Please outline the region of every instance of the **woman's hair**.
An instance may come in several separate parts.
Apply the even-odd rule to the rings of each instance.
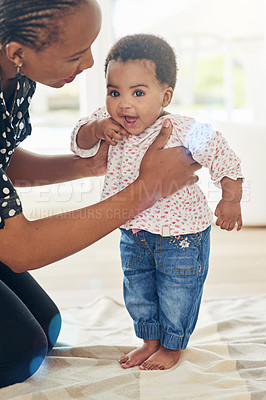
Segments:
[[[133,35],[129,35],[122,38],[116,42],[108,53],[105,63],[105,73],[106,75],[108,66],[111,61],[120,61],[125,62],[129,60],[149,60],[154,62],[156,67],[156,76],[159,82],[168,84],[168,86],[174,89],[176,84],[177,66],[175,53],[171,46],[163,39],[157,36],[149,34],[137,34]]]
[[[59,40],[59,30],[58,23],[62,16],[66,15],[73,11],[73,7],[77,7],[78,5],[87,3],[87,0],[0,0],[0,45],[3,49],[10,41],[15,41],[33,48],[38,51]]]

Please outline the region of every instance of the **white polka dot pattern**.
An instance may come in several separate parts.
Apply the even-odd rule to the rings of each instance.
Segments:
[[[0,82],[0,229],[4,227],[4,222],[5,218],[12,217],[22,212],[21,204],[17,194],[11,182],[4,172],[8,166],[15,149],[27,136],[31,134],[31,127],[28,110],[30,99],[34,93],[36,84],[25,76],[21,76],[17,83],[17,94],[12,117],[11,117],[6,105]]]

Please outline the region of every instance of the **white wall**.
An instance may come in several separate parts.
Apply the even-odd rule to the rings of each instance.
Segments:
[[[93,68],[83,72],[80,77],[80,115],[84,116],[89,114],[105,103],[105,95],[106,89],[104,71],[104,64],[107,53],[114,41],[112,22],[112,0],[98,0],[102,10],[102,28],[100,33],[92,47],[92,51],[94,59],[94,64]]]
[[[265,201],[266,189],[263,163],[264,149],[266,145],[266,45],[266,0],[258,0],[260,7],[255,7],[255,3],[245,0],[245,10],[250,3],[256,30],[252,30],[249,21],[247,30],[243,24],[244,15],[239,8],[238,12],[238,18],[233,18],[232,12],[230,16],[233,26],[234,36],[238,26],[243,28],[240,35],[246,34],[246,40],[249,33],[253,35],[253,42],[241,42],[241,46],[246,48],[248,55],[247,66],[249,73],[248,93],[253,123],[219,122],[212,121],[214,127],[220,130],[228,140],[231,145],[241,157],[245,177],[243,202],[244,222],[248,225],[266,225],[266,212]],[[98,107],[104,104],[105,94],[104,61],[107,53],[114,41],[113,24],[112,18],[114,13],[112,0],[98,0],[102,9],[103,19],[102,30],[92,49],[95,61],[94,67],[80,75],[80,116],[88,115]],[[52,199],[54,212],[63,207],[78,207],[85,203],[97,201],[100,190],[100,179],[94,179],[89,183],[84,183],[71,184],[70,191],[72,195],[70,203],[64,202],[64,198],[68,196],[61,187],[49,189],[49,195]],[[138,24],[141,18],[143,31],[143,21],[146,21],[147,30],[151,31],[152,21],[148,14],[144,16],[142,8],[139,12],[133,11],[115,19],[116,28],[128,21],[128,28],[137,30]],[[153,28],[155,34],[161,34],[167,39],[175,33],[176,38],[180,33],[181,25],[162,21]],[[200,172],[203,189],[206,192],[212,208],[216,205],[220,195],[209,183],[209,179],[205,172]],[[210,0],[197,0],[197,9],[193,6],[195,17],[201,21],[198,25],[206,29],[211,25],[203,22],[201,17],[211,18],[211,9],[205,10],[203,5]],[[38,193],[30,193],[24,193],[25,197],[34,197],[41,209],[46,208],[45,201],[48,195],[44,188]],[[192,12],[182,12],[183,26],[188,30],[195,29],[195,24],[191,23]],[[237,2],[211,0],[211,7],[219,18],[214,2],[224,7]],[[256,50],[254,46],[254,40],[259,37],[260,48]],[[226,34],[228,40],[229,29],[219,30],[220,35]],[[169,9],[170,0],[165,0],[164,6]],[[262,30],[261,23],[263,16],[265,22]],[[148,1],[142,0],[143,6],[147,5]],[[188,24],[183,20],[187,14]],[[194,3],[192,1],[188,1],[186,5]],[[132,33],[124,30],[123,34]],[[230,20],[227,19],[226,29]],[[141,4],[139,1],[131,4]],[[36,146],[29,149],[34,151]],[[210,27],[215,28],[215,23]],[[259,15],[256,21],[255,15]],[[24,143],[30,143],[30,139]],[[70,133],[66,132],[67,138]],[[47,142],[47,131],[45,135]]]
[[[266,124],[248,124],[217,122],[214,126],[223,133],[231,146],[237,153],[240,157],[242,162],[242,168],[245,179],[243,186],[243,195],[242,206],[244,223],[247,225],[266,225],[266,207],[265,203],[266,197],[266,183],[264,162],[266,143]]]

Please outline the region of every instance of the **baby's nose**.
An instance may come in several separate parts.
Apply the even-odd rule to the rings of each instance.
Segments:
[[[122,99],[121,97],[119,104],[119,107],[122,109],[127,109],[132,107],[131,103],[126,99]]]

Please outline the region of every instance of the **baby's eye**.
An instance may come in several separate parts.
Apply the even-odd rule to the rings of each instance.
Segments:
[[[120,95],[118,91],[114,90],[113,89],[110,93],[110,96],[115,97],[119,97]]]
[[[139,97],[143,96],[144,94],[145,93],[141,90],[137,90],[134,92],[134,96]]]

